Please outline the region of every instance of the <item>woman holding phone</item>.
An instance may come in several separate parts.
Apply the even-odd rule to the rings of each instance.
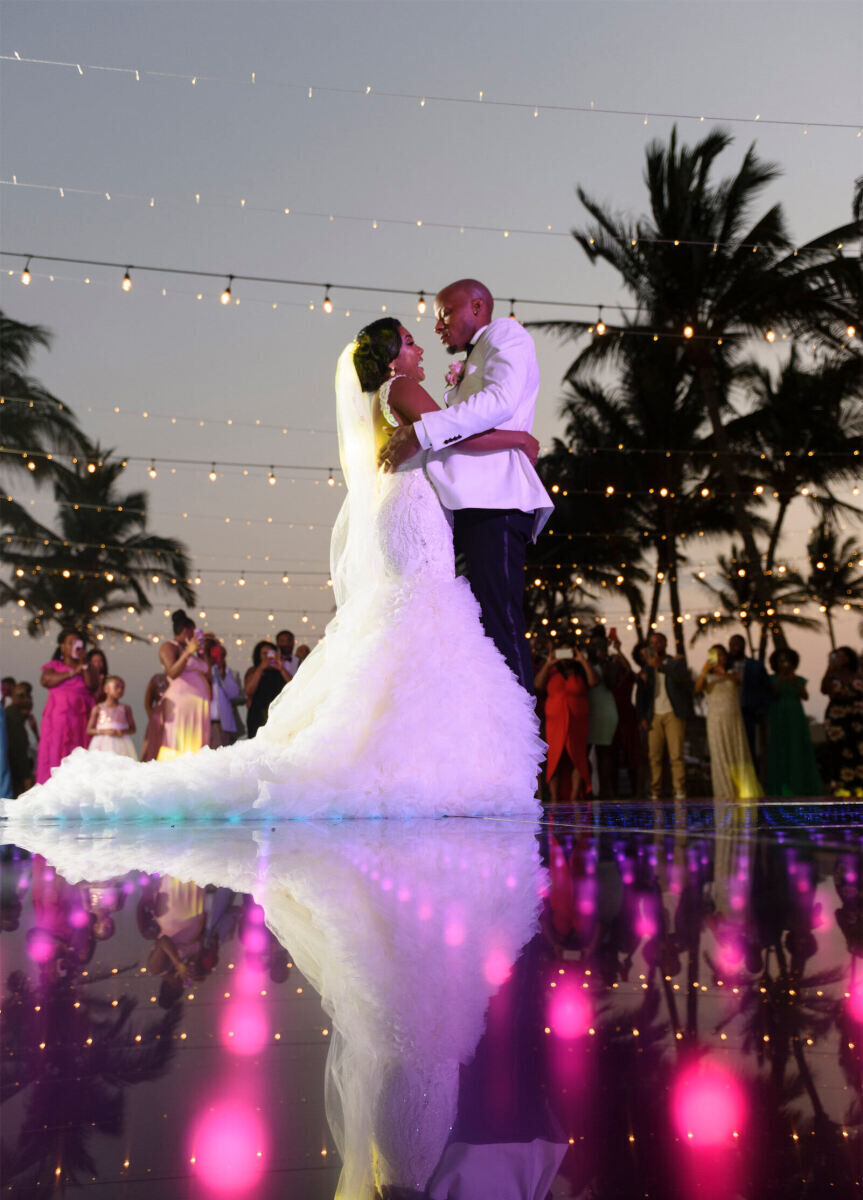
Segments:
[[[169,683],[161,703],[163,719],[162,743],[158,752],[158,761],[167,761],[185,754],[196,753],[209,742],[210,726],[211,668],[203,653],[203,636],[183,609],[172,613],[173,640],[163,643],[159,652],[160,662]]]
[[[49,779],[53,768],[77,747],[85,747],[90,743],[86,732],[90,712],[95,702],[96,680],[85,654],[85,643],[76,629],[65,629],[59,634],[55,658],[43,666],[40,679],[41,685],[50,691],[42,717],[35,776],[37,784]]]
[[[255,737],[256,733],[267,721],[269,707],[292,677],[287,667],[283,662],[278,648],[271,642],[264,640],[256,644],[253,651],[253,666],[245,673],[244,688],[248,704],[247,732],[250,739]]]
[[[763,797],[763,790],[753,765],[739,701],[739,677],[729,670],[729,655],[724,645],[715,645],[709,650],[707,660],[695,683],[695,691],[706,695],[707,707],[707,730],[710,759],[712,787],[714,798],[728,800],[749,800]]]

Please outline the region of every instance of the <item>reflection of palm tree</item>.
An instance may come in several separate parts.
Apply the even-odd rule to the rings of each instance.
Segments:
[[[61,979],[35,991],[18,971],[8,980],[8,991],[3,1000],[2,1068],[0,1072],[0,1102],[29,1092],[16,1144],[2,1146],[6,1182],[23,1198],[47,1194],[56,1187],[58,1166],[63,1180],[74,1186],[99,1175],[87,1145],[94,1133],[118,1136],[123,1132],[125,1087],[162,1077],[175,1053],[173,1034],[182,1017],[182,1006],[176,1006],[158,1019],[137,1027],[138,1042],[131,1021],[137,1001],[123,996],[115,1008],[110,1001],[97,998]]]

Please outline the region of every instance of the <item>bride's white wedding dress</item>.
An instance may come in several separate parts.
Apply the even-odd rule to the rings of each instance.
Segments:
[[[360,392],[348,347],[340,359],[337,386],[340,446],[348,493],[333,532],[331,555],[337,614],[299,672],[271,706],[268,721],[253,740],[164,762],[142,762],[76,749],[46,782],[4,806],[4,812],[40,820],[60,817],[279,818],[472,815],[538,811],[534,784],[544,753],[532,698],[524,691],[481,626],[478,606],[465,579],[455,577],[450,522],[423,470],[422,453],[391,475],[376,471],[371,397]]]

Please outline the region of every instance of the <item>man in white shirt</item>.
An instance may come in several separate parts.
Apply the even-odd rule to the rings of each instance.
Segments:
[[[379,458],[390,471],[421,449],[427,449],[426,472],[444,507],[452,511],[455,551],[464,557],[467,577],[481,608],[483,626],[525,688],[532,693],[532,666],[527,643],[523,602],[525,557],[528,540],[535,540],[553,510],[553,503],[524,451],[512,449],[465,455],[456,453],[461,440],[492,429],[532,430],[539,384],[539,372],[533,339],[518,322],[507,318],[492,320],[493,297],[481,282],[468,279],[449,284],[435,297],[436,332],[450,355],[467,352],[459,381],[443,395],[446,407],[393,431]]]
[[[291,631],[283,630],[276,635],[276,642],[281,658],[282,665],[293,678],[302,660],[295,655],[295,636]]]

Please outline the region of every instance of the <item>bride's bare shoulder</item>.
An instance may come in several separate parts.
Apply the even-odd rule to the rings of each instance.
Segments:
[[[438,410],[439,406],[432,396],[418,381],[401,375],[392,381],[389,387],[386,402],[396,415],[406,422],[412,423],[425,413]]]

